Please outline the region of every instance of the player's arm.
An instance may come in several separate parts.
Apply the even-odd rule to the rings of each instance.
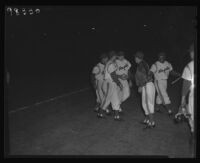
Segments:
[[[106,102],[107,96],[108,98],[108,93],[110,88],[110,84],[108,82],[106,88],[107,88],[105,94],[104,99],[102,103],[101,108],[104,108]]]
[[[146,75],[145,73],[146,77],[146,79],[145,83],[149,82],[150,79],[153,79],[151,78],[153,74],[150,70],[148,64],[145,62],[143,62],[143,64],[145,71]]]
[[[185,106],[186,102],[186,97],[190,90],[191,82],[192,81],[186,80],[184,78],[182,88],[182,92],[181,105],[184,106]]]
[[[181,77],[181,74],[177,72],[176,72],[173,70],[171,70],[170,73],[170,75],[178,77]]]
[[[120,80],[119,82],[119,78],[121,78],[121,76],[116,74],[116,71],[115,71],[111,73],[110,72],[111,77],[116,84],[121,88],[122,86]]]
[[[131,63],[130,62],[126,60],[127,63],[125,64],[127,65],[126,68],[128,71],[131,67]]]
[[[119,80],[119,75],[116,74],[116,70],[117,70],[116,66],[114,64],[110,64],[108,67],[108,72],[110,75],[114,83],[115,82],[121,89],[121,84]]]
[[[93,74],[91,74],[90,77],[91,82],[94,88],[96,88],[96,82],[95,75]]]
[[[96,81],[95,74],[96,76],[99,72],[100,71],[98,67],[96,66],[95,66],[92,71],[90,78],[91,82],[95,89],[96,87]]]
[[[173,70],[173,68],[171,64],[169,62],[167,67],[170,72],[170,75],[177,77],[180,77],[181,75],[181,74]]]

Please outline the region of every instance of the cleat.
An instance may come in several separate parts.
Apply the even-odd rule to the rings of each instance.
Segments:
[[[99,110],[99,108],[95,108],[94,111],[94,112],[98,112]]]
[[[103,114],[98,113],[97,116],[99,118],[105,118]]]
[[[174,115],[173,114],[173,113],[170,109],[168,112],[169,117],[170,116]]]
[[[111,115],[111,112],[108,110],[106,110],[106,115]]]
[[[116,116],[115,115],[114,120],[119,121],[123,121],[123,120],[120,116]]]
[[[139,123],[147,125],[149,122],[150,121],[146,119],[143,121]]]
[[[151,123],[149,123],[142,129],[146,130],[144,129],[150,129],[155,128],[155,122]]]

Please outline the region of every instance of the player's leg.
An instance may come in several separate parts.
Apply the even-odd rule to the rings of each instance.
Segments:
[[[148,125],[151,127],[155,127],[154,112],[155,95],[155,87],[153,83],[151,82],[150,82],[146,84],[146,94],[148,109],[150,113],[149,115],[149,119],[150,123]]]
[[[149,112],[147,106],[146,99],[147,101],[146,96],[146,91],[144,85],[142,88],[142,105],[145,115],[145,119],[143,121],[144,124],[148,124],[150,122],[149,119]]]
[[[167,92],[167,80],[162,80],[158,83],[160,83],[159,86],[161,94],[163,98],[164,102],[165,105],[164,105],[167,110],[169,115],[172,115],[171,102]]]
[[[110,113],[108,112],[110,112],[108,108],[111,102],[111,100],[114,88],[113,86],[113,82],[111,81],[107,81],[107,83],[105,84],[107,84],[106,88],[107,88],[105,97],[104,98],[103,103],[101,109],[102,107],[102,110],[108,114]]]
[[[98,90],[99,94],[100,103],[102,103],[104,97],[104,93],[102,89],[103,84],[103,80],[99,80],[98,86]]]
[[[127,80],[124,80],[123,83],[123,101],[122,99],[123,102],[129,98],[130,94],[130,89],[129,84]]]
[[[107,93],[107,89],[109,85],[109,84],[107,80],[103,80],[102,86],[101,89],[102,95],[101,93],[102,97],[102,104],[104,100],[104,98],[106,98],[106,93],[107,95],[106,91]],[[104,113],[105,111],[107,115],[110,115],[110,111],[109,108],[110,104],[109,103],[108,107],[106,103],[106,108],[104,109]]]
[[[160,97],[160,91],[159,93],[158,82],[160,82],[155,80],[154,85],[155,85],[156,93],[156,104],[155,111],[160,112],[162,101]]]
[[[98,112],[99,108],[101,104],[101,100],[99,92],[99,84],[98,80],[96,80],[96,84],[97,86],[95,90],[96,96],[96,105],[94,109],[94,111]]]
[[[119,96],[117,88],[118,90],[117,86],[118,87],[113,81],[113,93],[111,99],[111,104],[114,111],[114,120],[122,120],[119,114],[120,107],[121,101],[120,102],[121,98],[120,100]]]
[[[194,103],[193,99],[194,101],[193,95],[190,94],[189,96],[188,107],[188,111],[190,115],[189,122],[190,127],[191,131],[191,133],[194,133]]]

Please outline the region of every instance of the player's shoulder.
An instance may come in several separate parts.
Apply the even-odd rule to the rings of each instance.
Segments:
[[[194,61],[190,61],[190,62],[186,65],[190,67],[194,66]]]

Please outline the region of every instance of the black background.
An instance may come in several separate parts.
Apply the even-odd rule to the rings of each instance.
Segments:
[[[89,86],[89,77],[93,66],[99,62],[98,57],[102,52],[116,51],[123,50],[127,58],[132,64],[133,71],[135,66],[133,54],[138,50],[142,50],[145,55],[145,59],[150,65],[156,61],[158,53],[162,51],[166,52],[168,61],[171,62],[175,70],[181,73],[183,68],[189,59],[187,50],[191,43],[195,41],[196,33],[196,6],[98,6],[31,6],[31,8],[40,8],[41,13],[32,15],[23,15],[15,16],[5,15],[5,59],[6,67],[10,73],[11,79],[9,89],[9,100],[10,108],[13,109],[21,106],[33,104],[34,102],[42,100],[82,88]],[[22,6],[17,7],[22,9]]]

